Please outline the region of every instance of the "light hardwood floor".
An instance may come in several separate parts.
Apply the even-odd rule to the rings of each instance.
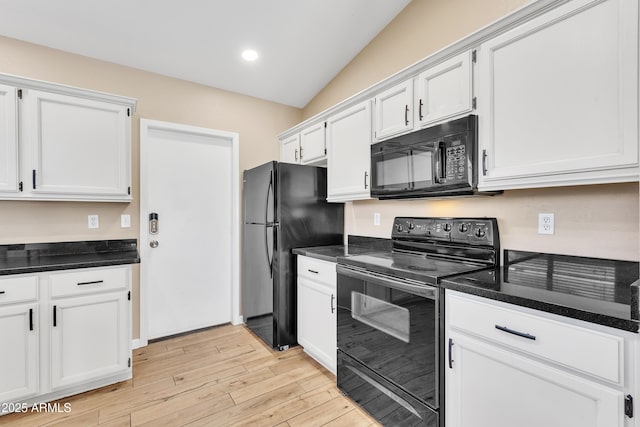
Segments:
[[[245,326],[226,325],[154,343],[134,351],[133,379],[61,400],[60,407],[69,402],[72,410],[68,413],[47,413],[11,414],[0,417],[0,425],[21,426],[138,426],[249,426],[378,426],[377,422],[341,394],[335,385],[335,377],[303,352],[300,346],[281,352],[272,351]]]

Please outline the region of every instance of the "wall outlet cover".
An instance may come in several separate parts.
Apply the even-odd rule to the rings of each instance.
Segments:
[[[99,215],[95,214],[91,215],[88,215],[88,228],[91,229],[95,229],[99,228]]]
[[[121,228],[130,228],[131,226],[131,216],[128,214],[122,214],[121,217]]]
[[[374,220],[374,226],[380,226],[381,222],[381,214],[379,213],[374,213],[374,217],[373,222]]]
[[[554,224],[555,222],[553,213],[538,213],[538,234],[543,234],[554,235]]]

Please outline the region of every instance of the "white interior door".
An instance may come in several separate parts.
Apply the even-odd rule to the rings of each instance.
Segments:
[[[229,322],[237,315],[238,273],[238,238],[239,234],[237,134],[143,119],[141,123],[141,210],[140,214],[141,290],[141,341]],[[149,216],[152,212],[158,215],[157,234],[150,233]]]

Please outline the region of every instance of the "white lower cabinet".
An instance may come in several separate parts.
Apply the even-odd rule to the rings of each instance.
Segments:
[[[633,334],[518,307],[485,299],[447,291],[446,296],[445,377],[446,399],[445,403],[446,425],[450,427],[626,427],[635,426],[635,419],[625,415],[625,400],[628,395],[633,396],[636,385],[634,352],[637,337]]]
[[[0,338],[3,343],[0,347],[0,402],[12,402],[26,404],[50,401],[131,378],[131,309],[130,305],[131,267],[127,265],[7,276],[0,278]]]
[[[51,329],[51,385],[54,390],[103,377],[126,370],[129,364],[130,351],[127,315],[128,304],[127,297],[124,292],[113,292],[105,294],[68,298],[53,302],[53,321]]]
[[[298,256],[297,303],[297,338],[298,342],[308,354],[332,372],[336,373],[337,340],[336,331],[337,326],[336,311],[336,264],[303,256]]]
[[[26,304],[10,305],[4,307],[0,306],[0,337],[3,344],[0,348],[0,403],[35,395],[38,391],[38,355],[39,351],[38,338],[38,330],[33,323],[37,317],[37,304]],[[0,292],[2,292],[2,284],[0,280]]]

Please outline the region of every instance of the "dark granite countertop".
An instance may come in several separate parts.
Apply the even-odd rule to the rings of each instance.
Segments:
[[[443,280],[441,284],[445,288],[589,322],[633,332],[638,332],[640,319],[638,286],[639,266],[637,262],[621,261],[518,251],[505,251],[503,267],[471,273]]]
[[[136,239],[123,239],[121,240],[80,241],[73,242],[41,243],[0,245],[0,275],[7,275],[95,267],[140,263]]]
[[[376,238],[361,236],[356,236],[348,235],[348,245],[338,245],[298,248],[292,250],[293,254],[306,256],[330,262],[337,262],[337,257],[343,257],[364,254],[382,250],[391,250],[391,239]]]

